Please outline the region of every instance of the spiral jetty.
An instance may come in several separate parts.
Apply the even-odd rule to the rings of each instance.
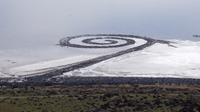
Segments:
[[[152,45],[156,43],[165,44],[169,45],[167,46],[176,47],[171,45],[170,46],[171,41],[158,40],[145,37],[138,36],[132,35],[110,34],[88,34],[86,35],[81,35],[68,37],[60,39],[60,46],[64,46],[80,48],[108,48],[121,47],[129,45],[135,44],[134,38],[137,39],[141,39],[146,40],[145,44],[130,48],[117,52],[114,53],[101,56],[91,59],[83,61],[80,62],[62,66],[58,66],[57,69],[53,69],[43,73],[40,75],[33,76],[22,78],[24,77],[18,78],[1,78],[0,81],[0,85],[11,85],[10,81],[12,80],[12,84],[23,86],[24,85],[52,85],[56,84],[73,85],[81,85],[102,84],[148,84],[163,83],[167,83],[172,84],[170,83],[183,84],[181,83],[188,84],[200,84],[200,80],[198,79],[175,78],[159,78],[137,77],[73,77],[75,76],[69,77],[54,77],[57,76],[61,75],[64,73],[72,71],[81,68],[87,67],[100,62],[103,61],[129,53],[141,50]],[[82,40],[82,43],[86,44],[90,45],[89,46],[81,44],[82,45],[75,43],[71,43],[71,40],[79,38],[84,38],[83,37],[87,39]],[[98,43],[93,41],[99,39],[104,39],[105,42]],[[120,44],[116,44],[119,42],[116,40],[121,40],[126,41],[126,43]],[[89,38],[91,37],[96,37],[94,38]]]

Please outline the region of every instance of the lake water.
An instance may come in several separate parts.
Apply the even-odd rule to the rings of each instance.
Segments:
[[[1,0],[0,5],[0,50],[44,46],[52,46],[58,43],[59,39],[64,37],[77,35],[88,34],[123,34],[145,36],[158,39],[176,39],[198,41],[200,40],[200,38],[193,37],[193,35],[200,35],[200,6],[199,8],[200,0],[164,0],[160,1],[156,0],[97,0],[75,0],[71,1],[67,0],[35,0],[31,1],[23,0]]]

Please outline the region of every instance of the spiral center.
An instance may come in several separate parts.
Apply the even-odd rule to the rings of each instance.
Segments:
[[[78,36],[77,37],[73,37],[66,39],[64,42],[63,41],[64,45],[72,47],[83,48],[110,48],[126,46],[128,45],[135,44],[135,41],[133,39],[125,38],[114,36],[99,36],[95,37],[91,36],[86,36],[82,37],[84,36],[78,37]]]
[[[96,38],[86,39],[82,41],[83,43],[90,44],[102,45],[106,45],[115,44],[119,42],[117,41],[112,39],[119,39],[117,38],[112,37],[114,38],[105,37],[105,38],[98,37]]]

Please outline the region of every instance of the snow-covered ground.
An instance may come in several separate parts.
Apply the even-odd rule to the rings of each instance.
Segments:
[[[83,68],[66,73],[65,73],[60,77],[71,76],[94,76],[129,77],[162,77],[195,78],[200,79],[200,42],[189,41],[175,40],[169,40],[176,43],[171,43],[177,48],[162,44],[158,43],[143,50],[127,54],[98,63],[89,67]],[[133,46],[128,46],[120,48],[94,49],[72,48],[63,47],[57,46],[52,46],[50,47],[38,48],[16,49],[14,50],[0,51],[0,77],[13,77],[13,75],[18,76],[26,76],[24,75],[35,73],[39,70],[48,68],[53,70],[56,66],[65,65],[89,59],[100,56],[106,54],[116,52]],[[142,41],[138,40],[138,45],[143,44]]]
[[[73,72],[66,73],[62,76],[104,76],[119,77],[117,76],[124,77],[166,77],[187,78],[195,78],[199,79],[200,77],[200,42],[187,41],[175,40],[170,40],[173,42],[177,42],[171,45],[173,45],[177,47],[177,48],[167,46],[169,45],[161,44],[156,44],[141,51],[139,51],[124,55],[120,57],[114,58],[89,67],[73,71]]]

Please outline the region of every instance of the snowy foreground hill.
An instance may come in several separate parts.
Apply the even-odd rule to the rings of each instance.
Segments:
[[[161,77],[184,78],[191,78],[200,79],[200,42],[189,41],[175,40],[169,40],[173,46],[168,46],[167,44],[163,44],[157,43],[153,45],[142,50],[130,53],[101,62],[88,67],[74,70],[55,77],[68,77],[72,76],[91,77],[101,76],[118,77]],[[50,46],[50,47],[30,48],[23,49],[3,50],[0,51],[0,77],[3,78],[8,77],[24,77],[33,76],[29,74],[40,75],[36,72],[49,69],[57,69],[56,67],[61,65],[65,65],[77,62],[94,58],[111,52],[115,52],[123,49],[127,49],[128,47],[117,48],[99,49],[82,49],[66,47],[54,46]],[[144,41],[138,40],[138,43],[144,43]]]

